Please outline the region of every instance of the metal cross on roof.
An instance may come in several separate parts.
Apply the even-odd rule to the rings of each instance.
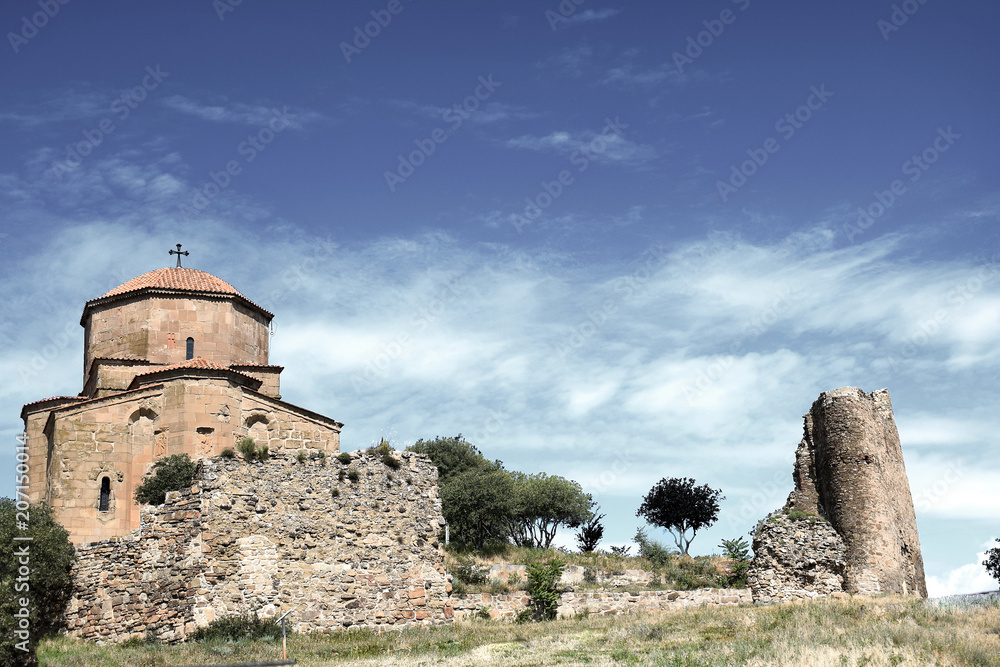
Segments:
[[[177,250],[170,250],[168,254],[171,255],[177,254],[177,264],[176,268],[182,268],[181,261],[181,255],[186,256],[190,255],[188,251],[181,251],[182,245],[178,243],[176,246]]]

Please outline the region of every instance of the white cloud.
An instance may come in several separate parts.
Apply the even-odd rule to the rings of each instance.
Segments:
[[[926,580],[929,597],[935,598],[951,595],[987,592],[997,590],[997,581],[988,574],[982,564],[986,557],[986,553],[979,553],[975,562],[960,566],[939,576],[927,576]]]

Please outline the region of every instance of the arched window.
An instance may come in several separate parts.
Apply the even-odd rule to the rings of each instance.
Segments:
[[[188,337],[186,341],[186,360],[190,360],[194,358],[194,340],[192,337]]]
[[[110,505],[110,495],[111,491],[110,484],[110,477],[103,477],[101,485],[99,509],[101,512],[105,512],[109,511]]]

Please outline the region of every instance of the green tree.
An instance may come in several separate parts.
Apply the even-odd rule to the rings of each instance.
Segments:
[[[37,664],[33,650],[38,639],[58,629],[65,606],[72,593],[71,566],[75,558],[75,550],[69,540],[69,534],[54,518],[51,508],[45,505],[34,505],[27,508],[28,519],[26,531],[18,525],[26,511],[18,512],[14,500],[2,497],[0,504],[0,591],[0,665],[26,665]],[[24,639],[14,633],[22,630],[22,601],[26,601],[30,654],[18,649],[18,644]],[[15,537],[29,537],[32,539],[15,541]]]
[[[529,475],[514,471],[511,475],[514,485],[514,505],[510,531],[511,538],[516,545],[544,549],[549,548],[560,526],[575,528],[594,517],[591,510],[594,504],[591,496],[583,491],[579,483],[557,476],[540,473]]]
[[[690,544],[699,529],[709,526],[717,520],[719,511],[719,501],[725,499],[720,490],[715,490],[705,485],[695,486],[695,480],[690,478],[664,478],[657,482],[645,497],[636,514],[651,524],[666,529],[671,533],[678,548],[683,554],[687,555]]]
[[[598,506],[592,513],[592,518],[581,524],[580,530],[576,533],[577,545],[582,553],[589,553],[595,551],[603,536],[604,527],[601,521],[607,515],[598,513],[600,509]]]
[[[411,446],[407,447],[407,451],[423,454],[429,458],[438,470],[438,484],[443,485],[451,477],[473,469],[490,471],[503,468],[501,461],[488,461],[475,446],[467,442],[460,433],[457,437],[444,438],[439,436],[432,440],[419,440]]]
[[[982,563],[990,575],[995,579],[1000,581],[1000,547],[994,547],[989,550],[986,553],[987,558]],[[1000,545],[1000,538],[996,538],[996,542]]]
[[[513,516],[514,485],[510,475],[501,468],[485,469],[472,468],[460,473],[448,476],[440,486],[443,516],[449,525],[452,538],[455,542],[473,549],[486,550],[506,543],[507,531]]]
[[[183,490],[192,486],[197,468],[197,463],[186,454],[177,454],[158,460],[154,465],[151,471],[152,475],[145,478],[135,489],[135,499],[137,503],[159,505],[165,502],[166,492]]]

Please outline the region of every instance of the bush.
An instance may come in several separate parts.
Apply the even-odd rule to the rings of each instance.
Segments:
[[[306,461],[308,457],[308,453],[304,450],[300,450],[296,456],[296,460],[301,464]]]
[[[234,449],[230,448],[226,448],[222,450],[220,455],[224,458],[229,459],[235,458],[235,453]]]
[[[611,554],[616,556],[623,557],[629,557],[631,548],[631,546],[627,545],[621,546],[612,546],[609,548]]]
[[[239,641],[243,640],[274,641],[281,640],[281,626],[272,619],[262,619],[258,617],[257,612],[252,613],[228,615],[216,619],[208,625],[198,629],[190,636],[193,641]]]
[[[357,469],[351,468],[347,473],[347,477],[350,481],[354,482],[358,481],[359,477],[359,473],[358,473]]]
[[[383,439],[378,446],[371,448],[380,458],[383,463],[388,467],[395,470],[401,468],[401,462],[393,454],[394,450],[389,442]]]
[[[245,437],[237,444],[237,449],[243,456],[245,460],[249,462],[258,461],[266,461],[269,457],[269,449],[267,445],[257,446],[256,442],[251,437]]]
[[[670,558],[674,553],[671,549],[656,541],[649,538],[642,528],[638,529],[634,539],[639,548],[639,556],[649,560],[654,569],[664,569],[670,566]]]
[[[456,557],[457,563],[450,568],[452,574],[455,580],[464,585],[481,585],[486,584],[489,579],[489,567],[477,564],[471,557],[463,556]]]
[[[165,503],[165,496],[167,492],[183,490],[192,486],[197,469],[197,463],[186,454],[178,454],[161,459],[155,463],[151,470],[152,476],[147,476],[135,489],[134,496],[137,503],[158,505]]]
[[[746,574],[750,564],[749,544],[742,536],[732,540],[723,539],[719,546],[723,549],[725,555],[731,562],[730,573],[728,577],[727,585],[731,587],[742,588],[747,586]]]
[[[551,620],[555,618],[561,592],[558,587],[557,583],[565,567],[565,562],[554,560],[546,563],[533,563],[527,567],[528,591],[531,598],[532,616],[533,620]]]
[[[352,459],[351,454],[347,453],[341,453],[335,458],[341,463],[346,465],[351,463]]]
[[[45,505],[32,505],[27,509],[28,517],[26,530],[18,524],[26,510],[18,512],[15,500],[3,497],[0,501],[0,589],[4,593],[0,598],[0,664],[13,666],[35,664],[34,649],[39,639],[58,630],[64,608],[72,593],[71,566],[75,558],[75,550],[69,540],[68,532],[55,520],[51,508]],[[20,601],[23,596],[29,603],[27,609],[30,634],[29,652],[22,651],[17,646],[26,639],[14,633],[20,631],[17,613],[21,612]],[[30,562],[27,580],[19,579],[20,559],[26,548]],[[15,541],[14,537],[32,537],[31,541]]]

